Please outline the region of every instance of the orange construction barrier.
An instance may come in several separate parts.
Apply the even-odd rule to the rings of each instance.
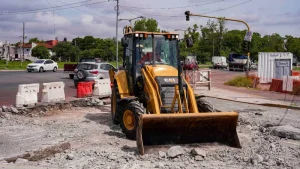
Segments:
[[[94,82],[80,82],[78,83],[77,92],[77,98],[82,98],[87,97],[92,95],[93,91],[93,86]]]
[[[300,72],[298,71],[292,71],[292,76],[300,76]]]
[[[272,79],[272,81],[269,91],[282,92],[284,92],[282,90],[283,84],[283,80],[279,79]]]

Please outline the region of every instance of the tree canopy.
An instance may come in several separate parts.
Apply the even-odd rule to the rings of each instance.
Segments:
[[[151,18],[143,18],[143,19],[135,21],[133,29],[135,30],[133,31],[141,31],[156,32],[160,32],[160,29],[158,27],[158,23],[155,19]]]
[[[36,57],[40,59],[49,59],[50,55],[49,51],[46,47],[38,45],[39,46],[37,46],[32,49],[32,56]]]
[[[42,40],[40,40],[36,37],[34,38],[29,39],[29,43],[35,42],[33,43],[38,42],[45,42]]]

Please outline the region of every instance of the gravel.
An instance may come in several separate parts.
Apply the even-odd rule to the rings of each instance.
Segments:
[[[284,109],[262,107],[214,99],[210,99],[216,109],[223,111],[235,111],[239,112],[239,116],[237,130],[242,147],[241,149],[220,145],[215,143],[192,146],[178,145],[160,149],[152,153],[141,156],[138,154],[135,141],[126,139],[119,126],[114,125],[111,120],[110,110],[110,106],[96,106],[87,107],[87,103],[93,104],[91,99],[82,99],[71,103],[68,108],[61,105],[56,105],[48,106],[46,112],[41,108],[23,110],[17,115],[9,114],[9,119],[0,119],[0,128],[3,132],[5,128],[14,127],[5,136],[15,135],[17,133],[22,135],[22,128],[30,128],[43,131],[45,133],[40,138],[51,140],[59,139],[71,143],[71,149],[39,161],[28,161],[25,165],[39,166],[53,168],[71,168],[75,169],[90,168],[160,168],[168,169],[179,168],[229,168],[271,168],[300,168],[300,146],[299,141],[292,140],[287,137],[283,138],[273,134],[275,128],[288,125],[300,128],[300,111],[292,110],[286,114]],[[0,136],[0,142],[11,137]],[[36,115],[38,116],[28,116],[28,114]],[[98,101],[94,98],[94,104]],[[6,144],[13,140],[7,140]],[[41,110],[44,114],[40,115]],[[257,115],[258,112],[263,115]]]

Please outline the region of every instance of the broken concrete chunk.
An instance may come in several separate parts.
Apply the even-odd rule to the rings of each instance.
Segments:
[[[182,147],[180,146],[174,146],[172,147],[168,150],[167,155],[168,157],[173,158],[178,156],[184,154],[184,151]]]
[[[17,114],[19,113],[18,109],[14,108],[15,107],[11,107],[11,112]]]
[[[166,157],[166,153],[162,151],[159,151],[158,153],[160,158],[162,158]]]
[[[195,155],[199,155],[203,157],[206,157],[206,151],[203,150],[198,148],[195,148],[191,150],[191,154],[197,156]]]
[[[283,126],[274,127],[270,128],[272,129],[272,135],[278,136],[278,137],[291,139],[296,140],[300,140],[300,129],[294,127],[289,125],[285,125]]]
[[[27,159],[19,158],[18,158],[15,163],[16,164],[24,164],[28,162],[28,160]]]
[[[71,153],[67,154],[67,155],[66,159],[69,160],[73,160],[74,159],[74,155]]]

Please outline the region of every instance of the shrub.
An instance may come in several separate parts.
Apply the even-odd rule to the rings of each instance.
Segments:
[[[226,82],[225,85],[240,87],[252,87],[253,83],[252,80],[247,78],[248,77],[239,76],[237,77],[236,77]]]

